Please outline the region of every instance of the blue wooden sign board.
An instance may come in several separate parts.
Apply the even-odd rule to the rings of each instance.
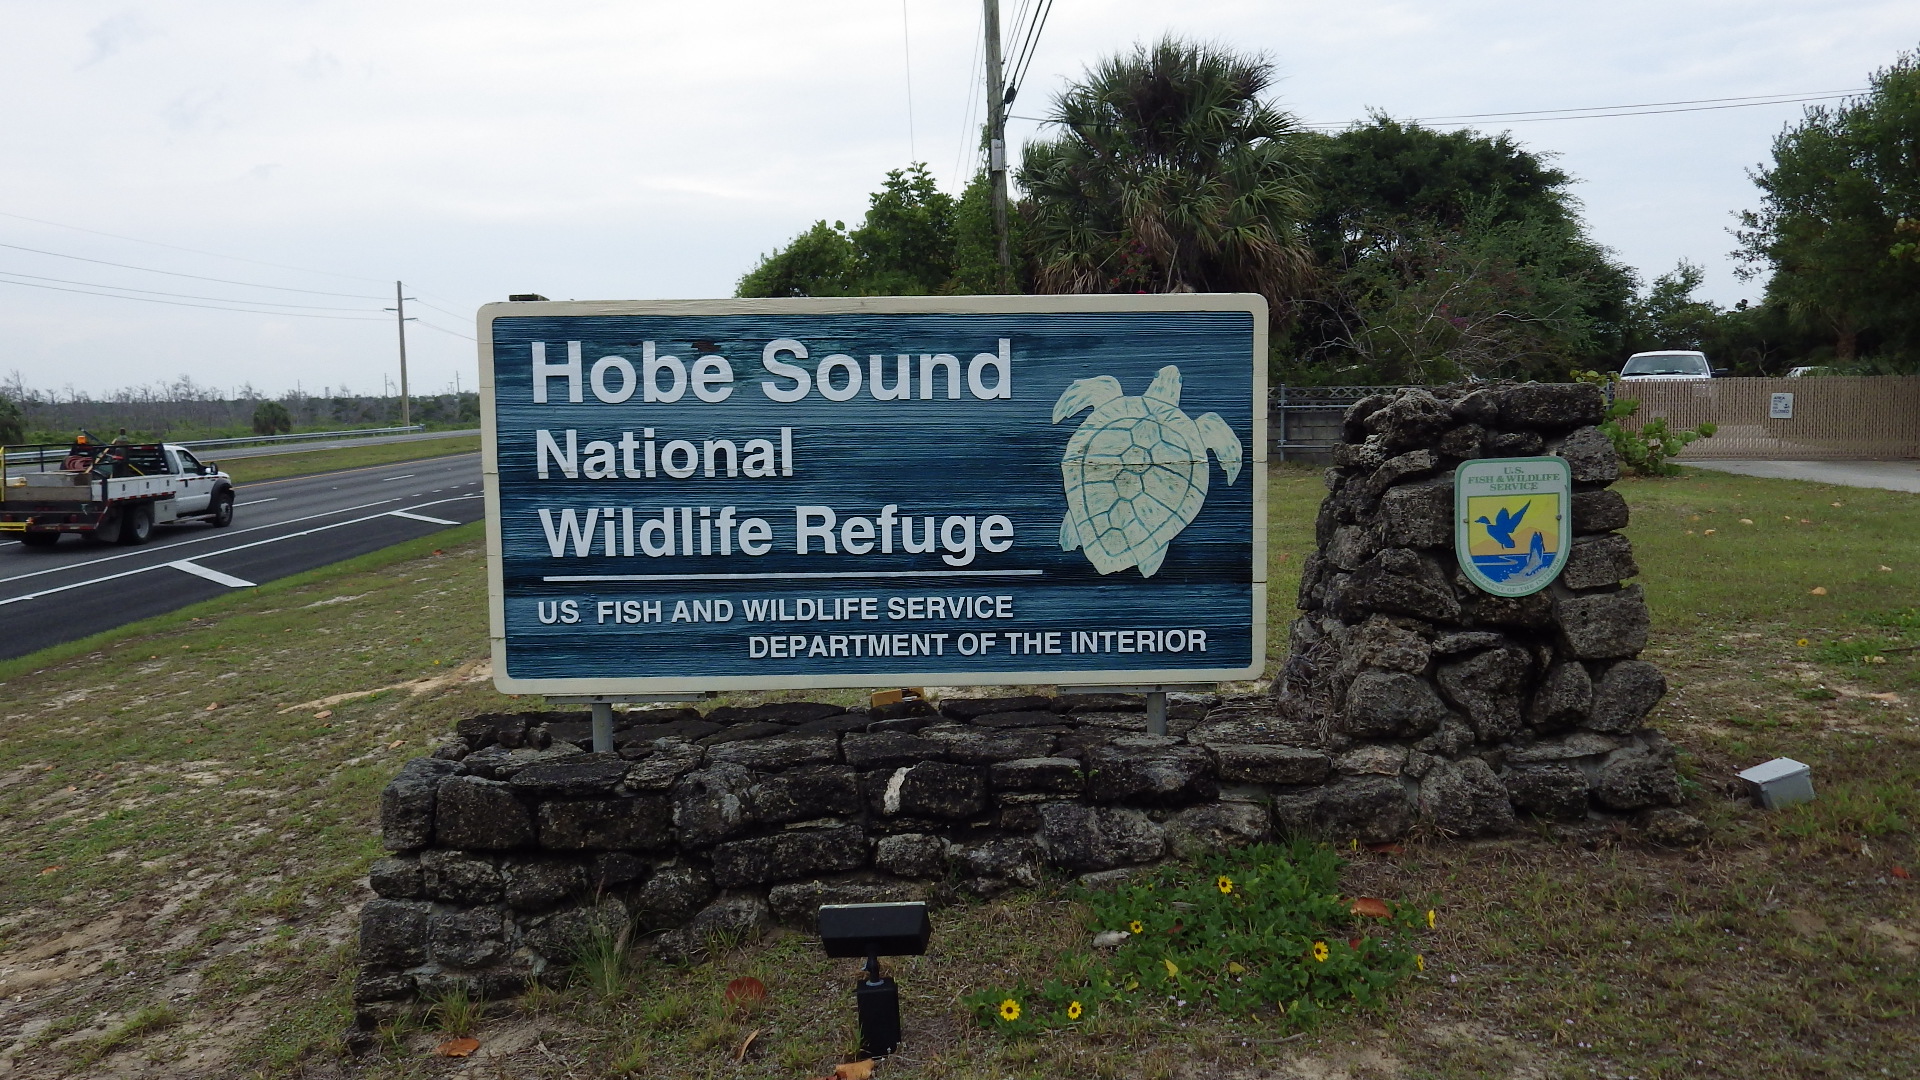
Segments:
[[[1256,295],[1181,295],[496,303],[478,314],[495,683],[505,692],[585,695],[918,684],[1141,684],[1258,678],[1265,658],[1265,303]]]

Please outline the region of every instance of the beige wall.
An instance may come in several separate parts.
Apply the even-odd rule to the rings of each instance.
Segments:
[[[1797,378],[1720,378],[1692,381],[1630,381],[1619,385],[1617,396],[1642,402],[1637,419],[1664,417],[1673,428],[1693,428],[1706,421],[1719,425],[1716,436],[1693,443],[1680,457],[1684,459],[1733,458],[1783,460],[1920,458],[1920,376]],[[1792,419],[1769,418],[1771,394],[1793,394]]]

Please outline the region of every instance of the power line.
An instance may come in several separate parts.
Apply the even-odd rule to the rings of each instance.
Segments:
[[[471,314],[463,314],[455,312],[439,307],[424,300],[414,298],[414,301],[420,305],[447,315],[453,318],[463,320],[471,318]]]
[[[160,304],[233,312],[348,321],[384,321],[384,316],[361,316],[329,315],[257,309],[228,307],[136,296],[107,292],[97,292],[73,288],[0,278],[0,283],[94,296],[98,296]]]
[[[909,21],[908,20],[908,0],[901,0],[903,35],[903,50],[908,124],[909,128],[910,156],[913,160],[918,161],[917,144],[914,129],[914,114]]]
[[[1053,0],[1038,0],[1026,34],[1016,52],[1016,61],[1013,67],[1013,77],[1009,81],[1008,102],[1024,86],[1037,44],[1051,11]]]
[[[230,255],[96,230],[8,212],[0,211],[0,216],[101,236],[235,261],[318,275],[365,281],[376,280],[363,277],[288,265]]]
[[[968,92],[963,115],[963,131],[956,154],[954,170],[956,186],[965,187],[960,170],[969,145],[973,145],[978,151],[978,137],[973,118],[978,95],[981,89],[981,81],[972,74],[979,68],[983,45],[984,10],[976,23],[973,49],[968,65]]]
[[[120,268],[238,286],[346,298],[380,300],[385,297],[350,294],[246,282],[131,265],[4,243],[0,243],[0,247],[15,250]]]
[[[1465,120],[1489,120],[1499,123],[1520,123],[1709,111],[1830,100],[1862,91],[1833,91],[1804,95],[1759,95],[1743,98],[1700,99],[1694,102],[1675,102],[1593,107],[1582,109],[1535,110],[1411,118],[1412,123],[1444,123]],[[1301,126],[1319,129],[1340,128],[1356,121],[1340,123],[1314,123]],[[1728,104],[1705,104],[1713,101],[1732,102]]]
[[[477,340],[473,336],[446,328],[414,316],[413,320],[420,326],[427,327],[452,336],[458,337],[471,342]]]
[[[1539,110],[1519,110],[1494,113],[1472,114],[1426,118],[1432,120],[1455,119],[1471,119],[1491,117],[1594,112],[1621,109],[1636,109],[1746,101],[1760,104],[1779,103],[1760,99],[1805,100],[1864,92],[1863,90],[1847,90],[1807,92],[1797,94],[1769,94],[1605,106]]]
[[[51,277],[14,271],[0,271],[0,276],[52,282],[109,290],[236,304],[252,304],[258,301],[241,300],[170,292]],[[352,307],[287,303],[276,306],[329,311],[360,311],[365,309]]]

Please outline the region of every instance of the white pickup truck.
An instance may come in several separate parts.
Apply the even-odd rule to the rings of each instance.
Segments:
[[[0,448],[0,537],[15,535],[28,547],[52,547],[65,532],[128,545],[146,543],[156,526],[197,519],[222,528],[232,523],[235,496],[231,478],[212,464],[200,462],[187,448],[172,443],[104,444],[80,439],[71,445]]]

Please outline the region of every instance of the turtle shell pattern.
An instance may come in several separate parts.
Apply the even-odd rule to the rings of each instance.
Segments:
[[[1208,490],[1208,454],[1196,423],[1177,407],[1148,397],[1119,397],[1098,407],[1073,434],[1063,455],[1062,470],[1068,510],[1062,525],[1062,548],[1081,547],[1097,571],[1103,575],[1137,565],[1149,577],[1160,567],[1169,544],[1199,513]]]

